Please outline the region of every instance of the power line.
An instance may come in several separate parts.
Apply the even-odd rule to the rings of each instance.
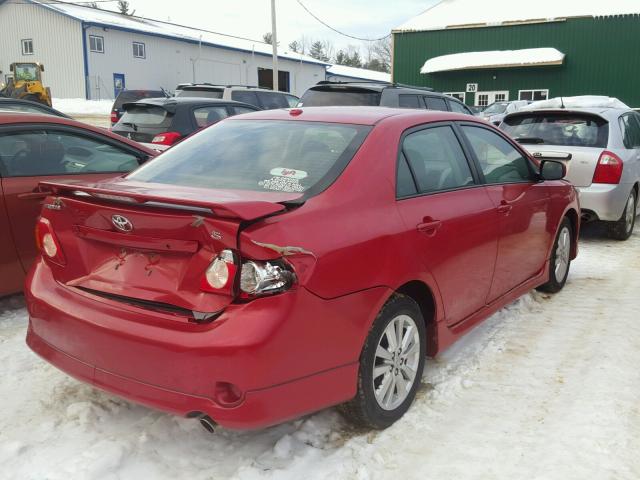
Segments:
[[[51,4],[74,5],[79,6],[84,6],[89,5],[95,3],[97,4],[102,3],[111,3],[119,1],[117,0],[100,0],[84,1],[70,2],[66,2],[55,0],[47,0],[34,2],[26,0],[12,0],[5,2],[6,4],[21,5],[27,5],[42,4],[46,5]]]
[[[357,37],[343,32],[333,27],[318,17],[305,6],[301,1],[302,0],[297,0],[297,3],[311,16],[320,23],[331,30],[339,34],[349,38],[361,41],[375,42],[378,41],[383,40],[391,36],[391,33],[388,34],[382,37],[373,39]]]

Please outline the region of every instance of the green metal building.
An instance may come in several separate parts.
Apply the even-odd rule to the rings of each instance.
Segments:
[[[532,3],[515,0],[444,0],[422,14],[393,30],[393,78],[395,82],[432,87],[436,90],[455,95],[469,105],[486,106],[494,101],[523,99],[536,100],[561,96],[590,95],[605,95],[616,97],[631,106],[640,107],[640,0],[609,0],[597,6],[591,1],[568,0],[538,0]]]

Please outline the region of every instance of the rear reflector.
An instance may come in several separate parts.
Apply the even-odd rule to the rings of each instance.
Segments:
[[[603,151],[598,161],[595,172],[594,171],[593,183],[602,184],[619,184],[623,171],[623,162],[618,156],[611,152],[607,151]]]
[[[172,145],[179,140],[183,136],[177,132],[166,132],[157,135],[153,138],[152,142],[153,144],[168,145]]]

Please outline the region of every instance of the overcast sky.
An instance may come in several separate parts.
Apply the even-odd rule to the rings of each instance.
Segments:
[[[155,0],[129,0],[131,7],[136,10],[135,14],[223,33],[261,40],[262,34],[271,30],[270,8],[271,0],[237,0],[231,1],[209,0],[184,0],[168,2]],[[437,0],[301,0],[307,8],[327,23],[339,30],[358,37],[374,38],[381,37],[389,33],[391,29],[422,12]],[[350,44],[361,45],[361,42],[344,37],[329,30],[314,19],[294,0],[276,0],[278,36],[279,45],[284,46],[303,35],[313,39],[324,39],[332,41],[337,50]]]

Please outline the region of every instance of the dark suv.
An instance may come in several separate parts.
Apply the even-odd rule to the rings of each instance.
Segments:
[[[398,108],[409,108],[448,111],[473,115],[473,113],[465,104],[454,98],[425,87],[418,87],[382,82],[338,82],[322,81],[308,89],[301,98],[298,106],[302,107],[323,106],[382,106]]]
[[[162,151],[195,132],[227,117],[261,110],[253,105],[232,101],[194,97],[190,98],[172,97],[168,98],[148,99],[123,105],[124,114],[112,130],[115,133],[144,144],[152,144],[146,146]]]

